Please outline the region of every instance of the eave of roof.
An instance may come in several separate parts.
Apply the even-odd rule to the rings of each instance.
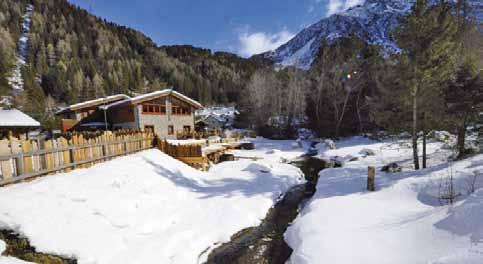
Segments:
[[[204,107],[198,102],[182,94],[171,89],[166,89],[164,90],[156,91],[151,93],[145,94],[138,96],[126,99],[119,101],[103,106],[99,107],[102,109],[106,109],[106,110],[112,107],[121,105],[126,104],[131,104],[133,105],[138,104],[161,97],[171,95],[187,103],[188,103],[198,109],[200,109]]]
[[[71,105],[60,110],[55,113],[58,114],[62,114],[62,113],[74,111],[86,108],[90,108],[99,106],[100,105],[108,104],[116,100],[118,100],[130,98],[129,96],[122,94],[117,94],[115,95],[109,96],[92,100],[86,101]]]

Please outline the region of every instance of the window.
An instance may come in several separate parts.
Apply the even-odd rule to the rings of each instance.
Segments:
[[[174,126],[173,125],[169,125],[168,128],[168,135],[174,135]]]
[[[154,132],[154,126],[152,125],[145,125],[144,127],[144,131],[147,132]]]
[[[184,125],[183,130],[185,134],[189,134],[191,131],[191,126],[185,126]]]
[[[175,115],[189,115],[191,114],[191,110],[189,108],[174,106],[172,108],[172,114]]]
[[[142,107],[143,114],[157,114],[157,115],[166,113],[166,108],[164,105],[154,104],[143,104]]]

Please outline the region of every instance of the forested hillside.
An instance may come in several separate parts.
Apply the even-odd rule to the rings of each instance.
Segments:
[[[109,94],[119,93],[144,92],[161,89],[172,86],[184,93],[206,104],[236,102],[247,78],[262,64],[226,53],[218,53],[212,54],[210,50],[199,49],[186,46],[158,48],[149,38],[139,32],[95,17],[63,0],[22,0],[18,1],[2,1],[0,5],[0,45],[1,49],[0,60],[0,85],[3,96],[10,93],[6,78],[15,63],[16,44],[21,32],[22,17],[26,11],[27,5],[32,4],[34,9],[28,43],[28,50],[23,75],[25,83],[25,92],[17,98],[18,104],[41,121],[48,120],[51,113],[50,109],[43,113],[39,113],[39,109],[51,108],[59,104],[72,103]]]

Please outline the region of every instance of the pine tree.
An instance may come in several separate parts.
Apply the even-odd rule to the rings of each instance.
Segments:
[[[430,113],[434,108],[433,104],[428,104],[435,101],[441,93],[441,87],[447,80],[451,79],[455,68],[453,55],[455,46],[454,37],[455,39],[456,28],[453,15],[451,14],[452,6],[447,3],[440,3],[433,6],[429,7],[426,0],[418,0],[413,7],[411,14],[407,17],[403,24],[397,29],[394,35],[398,44],[401,49],[401,53],[398,60],[399,81],[408,95],[406,98],[410,100],[412,117],[412,136],[413,156],[415,169],[419,169],[418,144],[417,142],[421,119],[421,113]]]
[[[458,70],[455,80],[451,81],[450,84],[445,91],[445,97],[447,104],[447,113],[451,120],[451,122],[456,129],[457,133],[457,144],[458,154],[461,159],[465,154],[465,142],[467,126],[472,121],[476,121],[481,108],[483,105],[483,81],[480,76],[479,71],[474,60],[467,60]]]

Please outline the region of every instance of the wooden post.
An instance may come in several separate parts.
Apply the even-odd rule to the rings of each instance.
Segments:
[[[22,173],[23,175],[23,157],[22,152],[21,145],[20,141],[16,138],[12,137],[11,139],[10,137],[10,145],[12,154],[20,154],[20,156],[16,157],[14,160],[15,175],[19,177]]]
[[[55,167],[54,166],[53,153],[51,152],[47,152],[44,157],[45,161],[46,168],[45,169],[49,170]],[[51,150],[53,147],[53,142],[52,140],[48,140],[45,142],[44,149],[47,151]]]
[[[375,191],[375,167],[369,166],[368,169],[367,190],[370,191]]]
[[[23,158],[24,161],[23,162],[24,167],[23,172],[26,173],[31,173],[33,170],[33,160],[32,156],[27,156],[26,154]],[[32,145],[30,141],[26,140],[27,141],[22,141],[22,152],[24,153],[28,153],[32,151]]]
[[[0,161],[1,168],[1,172],[3,177],[3,180],[11,179],[13,175],[12,173],[11,160],[7,159],[8,160],[4,160]],[[0,141],[0,155],[7,156],[11,154],[11,150],[9,146],[9,140],[5,139],[1,140]]]

